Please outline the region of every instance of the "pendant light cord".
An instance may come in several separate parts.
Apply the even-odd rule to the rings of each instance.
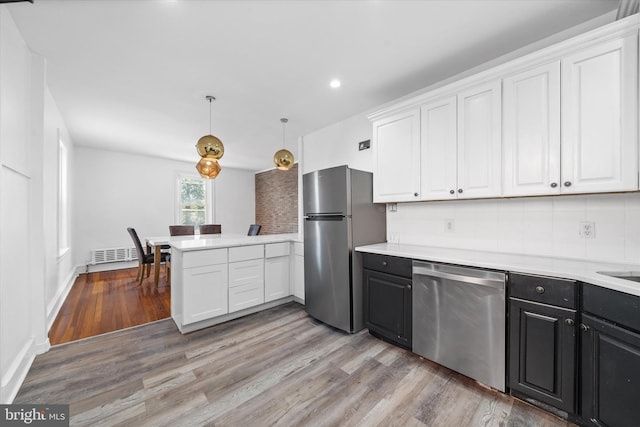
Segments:
[[[286,148],[285,131],[285,125],[288,121],[288,119],[286,118],[281,118],[280,120],[282,124],[283,140],[283,148]]]
[[[212,123],[212,98],[209,98],[210,106],[210,130],[209,134],[211,135]]]

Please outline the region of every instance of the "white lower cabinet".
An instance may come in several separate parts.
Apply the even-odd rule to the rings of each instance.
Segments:
[[[295,242],[293,245],[294,249],[293,260],[293,273],[291,285],[293,296],[303,301],[304,301],[305,297],[304,280],[304,248],[303,243]]]
[[[183,324],[188,324],[218,316],[228,313],[228,284],[227,263],[189,268],[184,269],[183,279],[184,277]]]
[[[265,283],[264,290],[265,302],[276,300],[290,295],[290,242],[267,244],[265,248]]]
[[[229,263],[229,312],[233,312],[264,303],[264,259],[256,259]]]

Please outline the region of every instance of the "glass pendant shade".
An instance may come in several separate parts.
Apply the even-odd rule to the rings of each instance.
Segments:
[[[206,155],[200,159],[196,166],[196,168],[202,178],[212,179],[216,178],[222,169],[217,159],[210,155]]]
[[[202,157],[209,156],[213,157],[215,159],[219,159],[223,156],[224,152],[224,145],[220,139],[212,135],[207,135],[200,138],[197,143],[196,146],[198,154]]]
[[[275,153],[274,158],[274,162],[278,170],[290,170],[294,163],[294,156],[289,150],[285,149],[281,149]]]

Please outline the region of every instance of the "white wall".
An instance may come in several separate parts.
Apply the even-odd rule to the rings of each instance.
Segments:
[[[6,8],[0,5],[0,374],[1,380],[0,403],[12,402],[36,354],[46,351],[49,347],[47,335],[47,307],[56,308],[55,300],[63,297],[62,291],[74,276],[68,258],[58,258],[57,247],[52,248],[51,243],[57,244],[57,142],[58,128],[65,132],[64,125],[47,89],[45,60],[29,50]],[[51,155],[52,147],[56,148],[56,155]]]
[[[174,218],[175,203],[174,198],[176,176],[180,173],[196,175],[195,166],[197,155],[194,150],[194,162],[192,163],[77,146],[75,152],[73,213],[75,220],[73,225],[74,233],[75,265],[86,266],[90,259],[90,250],[94,249],[118,247],[132,247],[132,242],[126,230],[129,226],[134,227],[141,239],[148,236],[163,236],[168,234],[168,226],[175,223]],[[222,224],[223,233],[245,233],[254,219],[255,191],[254,172],[227,168],[223,166],[222,172],[214,181],[214,222]],[[118,266],[108,263],[104,268],[113,268]]]
[[[35,342],[32,332],[34,313],[39,308],[31,305],[31,296],[39,290],[31,280],[29,265],[31,226],[29,219],[31,180],[29,157],[29,135],[31,55],[6,9],[2,7],[0,11],[0,162],[1,166],[0,181],[0,367],[1,379],[0,400],[4,403],[12,399],[35,355]]]
[[[302,147],[301,174],[341,165],[347,165],[351,168],[368,171],[373,171],[373,149],[358,151],[358,143],[372,138],[372,124],[367,118],[367,113],[361,113],[302,137]]]
[[[58,245],[58,185],[59,169],[58,165],[59,147],[59,139],[63,141],[67,149],[69,160],[68,167],[70,176],[73,170],[74,156],[74,145],[51,92],[45,87],[44,100],[44,129],[42,138],[44,142],[42,151],[43,157],[42,168],[43,181],[42,210],[44,214],[42,220],[45,238],[43,242],[45,257],[44,276],[47,325],[47,330],[50,328],[76,277],[72,249],[60,256]],[[71,205],[73,201],[72,189],[68,188],[69,199],[69,243],[73,234],[73,215],[71,211]],[[73,185],[70,177],[68,186]]]

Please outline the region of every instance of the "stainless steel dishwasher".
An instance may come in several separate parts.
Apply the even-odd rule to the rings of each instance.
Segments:
[[[506,308],[505,297],[505,273],[499,272],[441,264],[413,261],[413,291],[412,316],[413,330],[412,334],[413,352],[501,391],[505,392],[505,327]]]

